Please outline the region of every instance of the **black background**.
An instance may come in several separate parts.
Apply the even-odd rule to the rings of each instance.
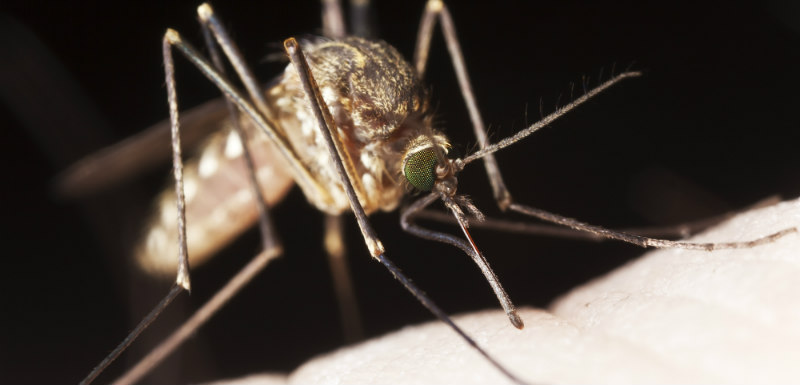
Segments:
[[[540,98],[546,112],[569,98],[570,83],[587,76],[591,85],[607,78],[612,65],[643,70],[645,77],[625,82],[497,157],[513,194],[521,202],[610,227],[662,224],[707,216],[743,207],[774,193],[791,199],[800,193],[800,160],[797,149],[800,125],[800,9],[791,2],[669,2],[660,7],[634,3],[560,1],[549,3],[497,1],[450,4],[480,107],[494,139],[505,137],[538,118]],[[0,268],[0,383],[78,382],[128,331],[170,285],[138,275],[125,255],[152,197],[167,179],[168,167],[82,203],[60,200],[52,192],[53,176],[78,157],[129,136],[167,116],[159,40],[166,26],[176,28],[198,45],[201,40],[193,1],[146,3],[86,2],[82,4],[16,4],[12,1],[3,5],[5,27],[13,20],[28,27],[49,50],[78,88],[57,93],[22,78],[39,70],[37,65],[18,65],[23,54],[1,55],[5,91],[24,85],[16,94],[48,124],[50,144],[43,144],[9,101],[2,106],[2,220],[3,264]],[[260,371],[288,371],[313,355],[341,346],[342,338],[321,243],[322,215],[309,207],[297,189],[273,212],[287,253],[164,364],[148,382],[200,381]],[[614,243],[588,243],[476,230],[473,234],[517,305],[545,306],[560,294],[641,254],[635,247]],[[450,314],[498,306],[478,270],[460,252],[401,233],[396,212],[372,216],[391,258]],[[262,80],[276,75],[284,65],[261,61],[287,37],[319,32],[317,2],[214,3]],[[367,332],[371,336],[432,318],[380,265],[370,260],[353,220],[347,222],[351,265]],[[193,296],[181,298],[100,381],[108,382],[203,301],[258,249],[253,231],[215,261],[195,270]],[[441,38],[436,34],[428,77],[439,122],[464,152],[474,147],[468,120]],[[418,2],[380,2],[375,6],[382,37],[410,57],[423,4]],[[178,88],[184,109],[215,97],[217,92],[184,61],[178,60]],[[491,216],[498,216],[482,169],[474,167],[462,173],[460,191],[473,196],[478,206]],[[85,96],[85,111],[60,110],[58,97],[77,104]],[[74,116],[97,113],[92,124]],[[55,70],[39,76],[65,78]]]

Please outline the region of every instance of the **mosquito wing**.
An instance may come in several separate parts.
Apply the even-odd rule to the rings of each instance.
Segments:
[[[170,140],[170,125],[168,120],[164,120],[131,137],[102,149],[85,157],[62,172],[56,179],[55,187],[58,195],[65,198],[77,199],[103,191],[135,178],[157,167],[166,165],[171,157]],[[181,114],[182,135],[181,139],[185,148],[196,148],[211,133],[217,130],[229,117],[224,98],[219,98],[205,103]]]

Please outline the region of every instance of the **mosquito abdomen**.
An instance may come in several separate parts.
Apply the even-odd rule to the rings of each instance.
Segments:
[[[200,265],[256,222],[258,214],[242,153],[241,142],[233,129],[227,128],[213,135],[201,149],[199,156],[188,161],[184,168],[184,179],[186,206],[188,255],[192,266]],[[172,276],[177,269],[178,253],[178,243],[176,199],[174,189],[170,186],[160,194],[136,251],[136,259],[140,267],[154,275]],[[242,119],[243,126],[248,133],[249,147],[255,162],[257,176],[266,202],[271,206],[277,204],[286,194],[293,184],[293,180],[283,159],[261,133],[255,131],[246,119]]]

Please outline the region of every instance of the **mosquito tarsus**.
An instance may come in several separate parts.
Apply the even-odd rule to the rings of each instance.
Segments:
[[[484,350],[387,258],[385,249],[367,217],[372,211],[394,209],[409,186],[428,193],[401,211],[402,229],[419,237],[453,245],[471,257],[483,273],[513,325],[521,330],[524,325],[507,294],[469,233],[469,216],[481,216],[479,209],[457,191],[457,175],[467,164],[482,158],[499,208],[512,211],[578,230],[647,247],[674,247],[705,250],[752,247],[797,231],[794,227],[750,241],[700,244],[651,238],[616,232],[517,203],[507,189],[493,154],[527,137],[622,80],[642,75],[634,70],[620,73],[512,136],[490,145],[471,87],[451,16],[441,0],[428,0],[420,26],[413,64],[407,63],[391,46],[382,42],[346,37],[339,2],[323,0],[325,32],[332,40],[299,42],[291,37],[283,45],[291,63],[282,77],[282,92],[296,92],[285,99],[268,99],[236,48],[207,3],[197,8],[213,64],[170,28],[163,37],[163,54],[172,132],[173,169],[177,207],[178,264],[176,281],[168,295],[83,382],[88,384],[136,338],[181,291],[191,289],[186,227],[183,164],[180,141],[180,124],[172,52],[176,49],[222,91],[230,106],[258,128],[255,135],[265,135],[287,162],[293,178],[316,207],[332,216],[353,212],[370,255],[386,267],[403,286],[512,382],[525,382]],[[480,149],[464,158],[448,159],[449,143],[445,135],[432,127],[425,88],[421,87],[434,28],[439,22]],[[282,253],[259,184],[247,137],[252,134],[238,126],[239,118],[234,113],[234,127],[242,144],[251,186],[259,212],[263,250],[187,322],[117,382],[134,383],[205,322],[270,261]],[[423,228],[414,222],[414,217],[436,200],[442,201],[463,233],[464,238]],[[244,95],[223,74],[216,40],[247,90]],[[301,139],[312,138],[317,147],[309,149],[300,146]],[[394,86],[388,94],[375,86],[388,81]],[[349,88],[337,83],[344,75],[350,76]],[[313,129],[300,133],[305,124]],[[281,107],[291,112],[283,117]]]

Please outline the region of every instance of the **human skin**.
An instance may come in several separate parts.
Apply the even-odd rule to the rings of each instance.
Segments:
[[[491,310],[455,316],[454,320],[496,359],[524,381],[534,383],[787,383],[800,379],[800,267],[800,235],[795,232],[769,244],[746,249],[706,251],[672,249],[652,251],[608,274],[573,290],[554,302],[548,310],[520,309],[527,326],[521,331],[509,326],[503,311]],[[258,375],[240,379],[244,383],[472,383],[503,383],[510,382],[440,321],[414,326],[312,359],[287,377],[279,375]],[[750,239],[800,225],[800,199],[743,213],[690,240],[695,242],[736,241]]]

